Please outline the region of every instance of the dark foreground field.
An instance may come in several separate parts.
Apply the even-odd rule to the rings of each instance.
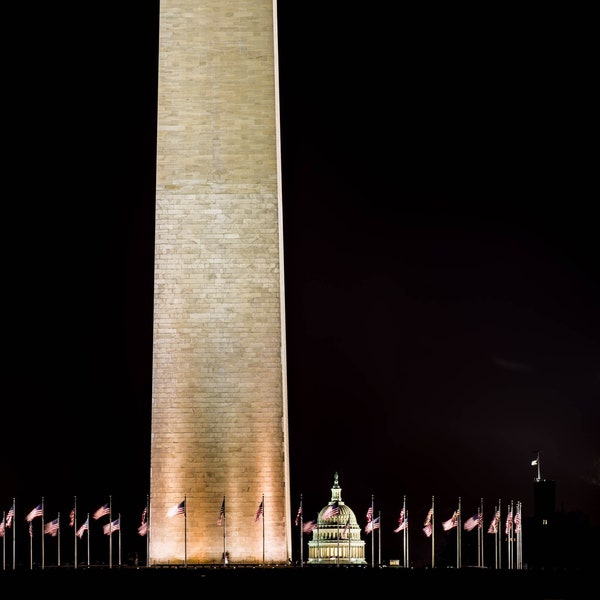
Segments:
[[[233,567],[187,567],[127,567],[57,568],[10,570],[0,571],[0,589],[23,593],[36,591],[58,593],[63,597],[85,597],[91,594],[141,594],[148,593],[182,597],[191,594],[259,594],[284,596],[334,597],[340,600],[344,597],[364,593],[366,599],[376,595],[409,598],[475,598],[482,600],[493,598],[545,600],[580,599],[596,597],[598,577],[597,573],[585,571],[537,570],[518,570],[505,571],[470,568],[456,569],[417,569],[353,567],[274,567],[262,566],[237,568]]]

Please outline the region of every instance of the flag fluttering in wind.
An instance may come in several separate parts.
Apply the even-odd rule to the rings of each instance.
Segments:
[[[11,528],[12,526],[12,521],[14,517],[15,511],[14,503],[13,503],[6,516],[6,528]]]
[[[400,513],[399,519],[398,522],[398,526],[393,531],[397,533],[407,528],[408,526],[408,520],[406,516],[404,508],[403,508]]]
[[[474,515],[465,521],[464,525],[463,526],[464,530],[469,531],[474,530],[477,526],[481,527],[481,514],[479,513],[475,515]]]
[[[177,515],[184,514],[186,509],[185,506],[185,500],[170,508],[167,512],[167,517],[171,518]]]
[[[146,506],[143,510],[141,518],[141,523],[137,531],[138,531],[138,535],[142,536],[146,536],[148,532],[147,512],[147,508]]]
[[[505,533],[506,535],[510,534],[511,529],[513,525],[513,515],[512,510],[508,512],[507,518],[505,526]]]
[[[5,522],[4,517],[1,523],[0,521],[0,537],[4,537],[5,533]]]
[[[521,515],[520,508],[516,513],[514,517],[514,529],[515,533],[516,533],[520,532],[521,528]]]
[[[47,534],[51,535],[52,537],[56,536],[59,530],[59,519],[58,517],[55,519],[45,524],[44,529],[44,533]]]
[[[261,500],[261,501],[255,514],[255,519],[254,517],[255,522],[258,522],[262,514],[263,516],[264,514],[264,501]]]
[[[96,510],[93,515],[93,519],[96,520],[100,519],[102,517],[110,514],[110,507],[109,503],[106,503]]]
[[[89,530],[89,517],[79,528],[76,533],[77,537],[82,538],[84,533],[84,532]]]
[[[217,522],[217,526],[222,526],[224,518],[225,518],[225,498],[224,496],[220,509],[219,516]]]
[[[327,506],[327,507],[323,513],[322,518],[322,520],[326,520],[330,518],[335,515],[339,515],[339,505],[337,501],[335,501],[335,502]]]
[[[350,515],[349,515],[343,530],[343,537],[346,539],[350,528]]]
[[[42,504],[38,504],[26,517],[26,522],[30,522],[35,518],[43,516],[43,509]]]
[[[371,533],[374,529],[379,529],[380,526],[379,517],[378,517],[373,520],[367,523],[367,524],[365,528],[365,533],[367,534]]]
[[[370,506],[367,511],[366,516],[367,522],[371,522],[373,517],[373,508],[374,507]]]
[[[425,519],[424,524],[423,530],[425,534],[427,537],[431,537],[431,536],[433,532],[432,520],[433,516],[433,508],[430,508]]]
[[[299,521],[302,515],[302,503],[300,503],[297,514],[295,520],[295,525],[297,526],[299,525]]]
[[[73,507],[70,512],[70,517],[69,526],[72,527],[74,526],[75,522],[75,510]]]
[[[118,517],[117,519],[104,525],[103,527],[103,531],[105,535],[110,535],[114,532],[120,530],[120,520]]]
[[[313,531],[318,528],[317,522],[312,520],[303,523],[303,532],[306,533],[310,533]]]
[[[446,521],[442,522],[442,527],[444,531],[447,531],[455,527],[457,527],[459,514],[458,511],[454,511],[454,512],[451,518]]]
[[[498,509],[495,514],[492,520],[488,529],[488,533],[492,534],[496,534],[498,531],[498,527],[500,520],[500,512]]]

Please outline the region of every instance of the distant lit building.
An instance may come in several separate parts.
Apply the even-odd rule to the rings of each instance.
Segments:
[[[334,478],[334,484],[331,490],[331,501],[318,513],[317,522],[313,525],[312,538],[308,543],[309,555],[307,564],[326,564],[331,565],[342,564],[365,565],[365,543],[361,538],[361,529],[358,524],[354,513],[342,500],[337,472]]]

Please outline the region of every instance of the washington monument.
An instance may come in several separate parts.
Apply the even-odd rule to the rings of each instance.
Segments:
[[[287,564],[291,557],[289,460],[279,123],[276,0],[160,0],[154,293],[149,553],[149,564],[219,564],[227,554],[231,563]],[[170,509],[181,508],[170,518]]]

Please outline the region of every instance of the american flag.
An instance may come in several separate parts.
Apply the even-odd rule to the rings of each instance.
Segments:
[[[425,525],[426,525],[430,524],[433,517],[433,508],[430,508],[426,516],[426,518],[424,524]]]
[[[110,535],[114,532],[120,530],[120,519],[117,519],[113,521],[108,523],[103,526],[103,531],[105,535]]]
[[[506,522],[505,527],[505,533],[506,535],[510,534],[513,524],[513,515],[512,511],[509,511]]]
[[[322,520],[326,520],[330,518],[335,515],[339,515],[339,505],[337,501],[335,501],[335,502],[327,506],[327,507],[323,513],[322,518]]]
[[[51,535],[52,537],[56,536],[59,530],[59,519],[58,517],[55,519],[45,524],[44,529],[44,533],[47,534]]]
[[[14,517],[15,512],[14,507],[14,503],[9,510],[7,515],[6,518],[6,528],[11,528],[12,524],[12,521]]]
[[[492,520],[488,529],[488,533],[495,534],[498,532],[498,526],[500,519],[500,511],[496,511],[495,515]]]
[[[300,518],[301,518],[302,514],[302,503],[300,503],[297,514],[295,520],[295,525],[298,526]]]
[[[519,510],[515,515],[514,520],[514,530],[515,532],[519,532],[521,527],[521,514]]]
[[[264,514],[264,501],[261,501],[255,514],[255,519],[254,517],[255,522],[258,522],[262,514],[263,516]]]
[[[85,531],[89,530],[89,517],[81,526],[77,531],[76,533],[77,537],[82,538]]]
[[[186,510],[185,505],[185,500],[170,508],[167,512],[167,517],[171,518],[177,515],[184,514]]]
[[[378,517],[368,523],[367,524],[365,528],[365,533],[367,534],[371,533],[374,529],[379,529],[380,525],[379,521],[379,517]]]
[[[431,537],[433,532],[432,520],[433,516],[433,508],[430,508],[425,519],[423,531],[427,537]]]
[[[368,522],[370,522],[372,520],[373,516],[373,508],[374,507],[370,506],[366,514],[367,523]]]
[[[73,527],[75,523],[75,509],[72,509],[70,512],[70,519],[69,526]]]
[[[146,506],[143,510],[141,518],[141,524],[138,528],[138,535],[143,536],[147,535],[148,531],[147,512],[147,508]]]
[[[43,509],[42,504],[40,504],[34,508],[26,517],[26,522],[30,522],[35,518],[43,516]]]
[[[343,537],[347,539],[347,535],[350,528],[350,516],[348,516],[343,532]]]
[[[465,521],[463,527],[466,531],[470,531],[472,530],[479,525],[480,527],[480,515],[479,513],[475,515],[474,515]]]
[[[303,527],[303,532],[305,533],[309,533],[313,531],[318,528],[317,522],[310,520],[312,521],[304,522]]]
[[[33,523],[31,520],[29,523],[29,534],[30,538],[33,538]]]
[[[223,524],[223,521],[225,517],[225,499],[224,497],[220,508],[219,516],[217,521],[217,525],[220,526]]]
[[[96,510],[93,515],[93,519],[96,520],[100,519],[102,517],[110,514],[110,508],[109,503],[106,503]]]
[[[404,509],[402,509],[400,513],[399,519],[398,522],[398,527],[393,531],[397,533],[407,528],[408,524],[408,521]]]
[[[5,523],[4,518],[1,523],[0,521],[0,537],[4,537],[5,533]]]
[[[454,511],[453,515],[452,516],[449,520],[445,521],[442,523],[442,527],[444,531],[447,531],[455,527],[457,527],[458,521],[458,515],[459,515],[458,511]]]

